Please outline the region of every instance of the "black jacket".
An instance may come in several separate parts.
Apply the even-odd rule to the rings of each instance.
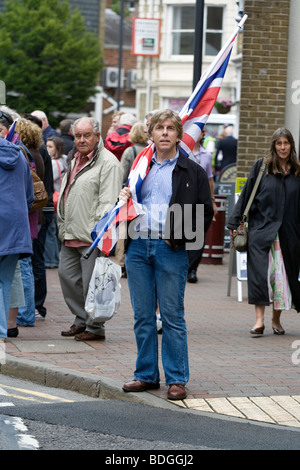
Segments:
[[[74,145],[74,139],[72,135],[68,134],[63,134],[60,136],[64,143],[64,154],[67,155],[73,149]]]
[[[52,212],[54,211],[53,204],[53,179],[52,160],[47,150],[47,148],[45,144],[41,144],[43,145],[39,148],[39,151],[43,159],[45,168],[44,182],[45,188],[48,194],[48,202],[47,206],[43,208],[43,212]]]
[[[183,246],[192,249],[200,249],[204,245],[204,236],[208,229],[213,217],[213,210],[209,185],[207,175],[201,166],[179,153],[178,159],[172,174],[172,194],[169,206],[163,237],[171,243],[172,248]],[[201,225],[202,239],[202,246],[190,247],[188,245],[199,240],[199,225]],[[201,220],[198,212],[198,219],[196,216],[196,207],[198,204],[198,209],[202,206],[203,210]],[[197,232],[197,236],[193,235]]]
[[[216,162],[218,162],[216,169],[218,170],[222,170],[227,166],[236,162],[237,156],[237,143],[238,143],[237,139],[232,136],[227,136],[222,139],[217,143]],[[220,151],[222,152],[223,156],[222,160],[219,163],[217,158]]]

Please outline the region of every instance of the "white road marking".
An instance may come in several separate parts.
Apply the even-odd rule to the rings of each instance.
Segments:
[[[12,426],[17,433],[16,436],[20,450],[36,450],[39,448],[39,444],[37,440],[32,436],[27,434],[25,434],[28,430],[28,429],[21,418],[17,417],[10,417],[4,421],[6,425]]]

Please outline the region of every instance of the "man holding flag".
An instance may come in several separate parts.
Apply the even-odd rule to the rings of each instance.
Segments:
[[[183,399],[186,395],[185,385],[188,379],[188,362],[183,300],[188,264],[186,249],[200,249],[197,216],[197,208],[202,207],[202,236],[207,229],[212,218],[213,212],[207,177],[203,169],[188,158],[192,151],[213,108],[222,84],[234,43],[248,16],[244,15],[237,28],[201,78],[191,96],[177,117],[170,110],[155,114],[151,120],[148,132],[153,142],[136,157],[129,176],[129,188],[125,188],[120,192],[118,204],[97,223],[91,235],[94,241],[83,257],[88,258],[96,246],[108,255],[118,238],[118,226],[121,221],[129,221],[137,217],[136,222],[129,225],[131,241],[126,257],[126,266],[131,272],[128,277],[135,318],[135,331],[138,349],[138,355],[134,381],[123,385],[123,390],[127,392],[138,392],[159,387],[159,375],[157,360],[156,315],[157,302],[163,317],[163,363],[167,382],[169,386],[168,395],[170,399]],[[139,217],[141,203],[145,204],[147,211],[145,216]],[[196,243],[187,243],[190,239],[196,228]],[[191,223],[192,231],[187,235],[187,227]],[[150,221],[150,225],[145,226],[144,221]],[[153,235],[152,221],[154,221],[154,240]],[[170,210],[170,205],[175,206],[175,210]]]
[[[158,364],[158,345],[156,325],[156,310],[159,305],[163,329],[162,344],[162,358],[169,398],[174,400],[186,398],[185,386],[189,378],[189,373],[186,326],[184,316],[184,294],[188,269],[188,260],[186,248],[195,246],[202,247],[205,235],[213,216],[213,210],[207,175],[201,167],[189,159],[177,148],[183,135],[182,121],[176,113],[170,110],[165,110],[154,114],[150,122],[148,133],[155,146],[149,172],[145,178],[141,190],[141,200],[145,214],[129,224],[128,247],[125,260],[129,286],[135,321],[134,329],[137,343],[137,359],[134,380],[123,385],[124,392],[136,392],[159,388],[160,378]],[[130,188],[123,188],[118,198],[126,202],[131,196]],[[197,211],[202,206],[203,212]]]

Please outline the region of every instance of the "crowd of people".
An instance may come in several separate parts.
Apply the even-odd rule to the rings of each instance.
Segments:
[[[204,242],[190,250],[184,228],[184,208],[191,205],[194,209],[190,214],[194,235],[197,227],[196,206],[200,203],[204,208],[203,239],[218,210],[214,198],[214,186],[225,166],[236,162],[237,141],[233,136],[232,126],[224,126],[223,134],[216,140],[204,129],[196,143],[191,158],[186,158],[180,151],[179,143],[183,134],[183,126],[178,114],[170,110],[154,110],[148,113],[143,121],[138,121],[134,114],[118,112],[113,115],[111,125],[104,139],[101,135],[99,121],[89,116],[74,120],[64,119],[57,130],[52,127],[45,112],[38,110],[21,115],[3,105],[0,109],[0,181],[6,197],[0,208],[0,340],[18,336],[20,326],[34,327],[36,321],[46,318],[47,269],[57,268],[63,297],[73,317],[70,327],[60,335],[80,341],[105,341],[105,323],[93,323],[86,312],[84,306],[96,258],[105,255],[96,248],[87,258],[82,257],[92,242],[91,233],[97,222],[121,199],[126,203],[131,196],[128,178],[133,161],[150,142],[156,145],[148,173],[143,182],[140,194],[145,214],[135,222],[119,227],[128,234],[115,247],[115,259],[121,266],[127,278],[134,315],[134,330],[137,347],[136,369],[132,381],[124,384],[123,392],[138,392],[159,387],[157,320],[159,316],[162,333],[162,360],[170,400],[185,399],[189,372],[188,349],[184,307],[185,282],[197,282],[197,269],[201,260]],[[249,303],[255,305],[256,323],[249,333],[263,335],[265,306],[273,304],[272,325],[275,335],[285,334],[280,319],[281,311],[293,308],[300,312],[299,266],[300,254],[300,166],[291,132],[279,128],[272,137],[269,155],[265,157],[266,169],[250,210],[249,223],[248,272]],[[261,159],[254,164],[241,195],[228,222],[232,237],[239,224],[259,169]],[[42,209],[32,210],[34,196],[30,166],[34,167],[48,194],[48,203]],[[181,208],[180,215],[171,213],[174,206]]]

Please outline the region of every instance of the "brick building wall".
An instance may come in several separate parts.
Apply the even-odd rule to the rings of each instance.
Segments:
[[[245,0],[244,12],[248,15],[243,34],[243,52],[241,87],[240,116],[237,167],[237,177],[247,177],[254,161],[268,153],[271,137],[276,128],[284,126],[285,118],[285,107],[288,59],[288,45],[290,0]]]
[[[118,67],[119,55],[119,47],[117,46],[106,45],[104,51],[103,61],[104,67]],[[136,60],[136,56],[132,55],[130,47],[124,46],[122,53],[122,68],[124,69],[125,79],[126,77],[126,71],[137,68]],[[123,88],[121,90],[121,94],[120,98],[125,102],[126,106],[130,106],[135,107],[135,98],[136,92],[132,90],[132,91],[126,89],[126,80]],[[117,89],[112,88],[107,90],[112,98],[117,99]]]

